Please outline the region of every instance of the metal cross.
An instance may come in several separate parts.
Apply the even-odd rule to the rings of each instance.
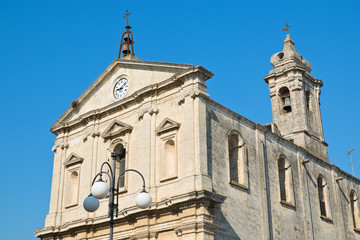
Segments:
[[[286,28],[283,28],[282,31],[287,31],[289,34],[289,30],[290,26],[289,27],[287,20],[285,24],[286,26]]]
[[[129,10],[126,10],[126,12],[124,16],[122,17],[126,19],[126,26],[129,26],[128,18],[131,14],[132,13],[127,11]]]

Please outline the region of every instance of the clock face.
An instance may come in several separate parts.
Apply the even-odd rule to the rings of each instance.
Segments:
[[[119,99],[123,98],[126,94],[128,90],[129,86],[129,81],[127,79],[123,78],[124,79],[120,79],[116,84],[114,88],[114,97],[118,99]]]

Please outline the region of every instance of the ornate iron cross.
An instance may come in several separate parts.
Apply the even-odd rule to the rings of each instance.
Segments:
[[[122,17],[126,19],[126,26],[129,26],[128,18],[131,14],[132,13],[127,11],[129,10],[126,10],[125,15]]]

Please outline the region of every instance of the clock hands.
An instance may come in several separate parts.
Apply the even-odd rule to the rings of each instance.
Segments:
[[[121,91],[125,85],[127,83],[125,83],[121,85],[117,90]]]

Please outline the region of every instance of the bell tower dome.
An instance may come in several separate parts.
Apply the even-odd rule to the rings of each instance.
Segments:
[[[310,73],[312,68],[310,63],[301,56],[295,49],[295,44],[288,33],[284,42],[284,49],[271,57],[270,61],[274,68],[270,71],[268,75],[264,77],[264,80],[269,86],[272,110],[273,122],[277,127],[283,137],[306,149],[314,155],[328,162],[327,145],[324,140],[323,130],[320,109],[320,89],[323,85],[322,81],[313,77]]]

